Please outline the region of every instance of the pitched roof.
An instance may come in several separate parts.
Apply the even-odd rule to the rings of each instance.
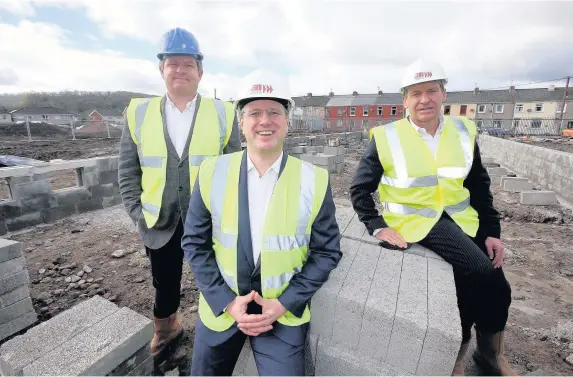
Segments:
[[[114,109],[96,109],[89,111],[89,115],[90,115],[95,111],[96,111],[101,115],[105,117],[120,117],[122,116],[122,112],[118,110]]]
[[[326,105],[330,98],[327,96],[301,96],[297,97],[292,97],[295,102],[295,106],[298,107],[308,107],[312,106],[317,107],[322,107]]]
[[[18,114],[41,115],[72,115],[72,112],[67,112],[59,108],[48,106],[46,107],[26,107],[11,111],[11,114],[20,115]]]

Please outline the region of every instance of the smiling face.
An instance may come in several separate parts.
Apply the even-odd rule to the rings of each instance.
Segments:
[[[202,77],[203,72],[201,67],[193,56],[179,56],[168,56],[161,64],[161,73],[166,85],[168,92],[181,96],[188,96],[196,94],[199,83]]]
[[[439,119],[441,112],[441,107],[446,98],[446,93],[440,83],[435,81],[431,81],[414,85],[408,88],[403,100],[404,106],[408,109],[410,116],[415,123],[424,124]]]
[[[288,131],[288,115],[284,106],[278,102],[266,99],[251,101],[241,110],[239,120],[241,128],[244,134],[249,150],[261,153],[273,153],[281,150]]]

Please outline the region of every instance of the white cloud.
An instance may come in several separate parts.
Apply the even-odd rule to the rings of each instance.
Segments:
[[[277,1],[193,2],[178,0],[163,3],[157,0],[131,2],[108,0],[25,0],[6,3],[2,0],[0,4],[23,16],[32,16],[35,6],[55,5],[81,8],[100,29],[99,38],[129,37],[157,45],[160,35],[170,27],[181,26],[190,29],[198,38],[205,57],[206,72],[201,84],[201,92],[212,95],[215,87],[219,96],[227,98],[236,96],[241,77],[236,73],[250,69],[278,67],[282,71],[289,72],[293,95],[326,93],[331,89],[336,93],[375,92],[379,86],[384,92],[397,92],[401,76],[407,64],[419,57],[429,57],[441,60],[450,78],[449,90],[472,90],[474,83],[484,88],[552,79],[573,74],[573,42],[567,37],[573,2],[514,2],[485,4],[477,2],[393,2]],[[23,22],[16,27],[0,25],[1,35],[17,35],[18,41],[0,47],[0,68],[14,68],[19,79],[16,87],[0,86],[0,91],[55,88],[164,91],[153,55],[147,60],[132,59],[118,52],[87,53],[67,47],[69,33],[54,25]],[[42,55],[35,55],[12,45],[38,44],[39,37],[42,45]],[[233,69],[226,72],[208,71],[215,61]],[[30,30],[41,30],[42,34],[33,38]],[[36,56],[49,56],[46,62]]]

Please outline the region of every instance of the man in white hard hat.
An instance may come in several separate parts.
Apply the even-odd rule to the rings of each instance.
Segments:
[[[393,123],[373,128],[369,145],[360,162],[350,190],[353,207],[369,232],[390,247],[405,248],[412,243],[418,243],[432,250],[451,264],[453,268],[462,327],[462,342],[452,375],[464,375],[463,359],[471,337],[471,328],[475,323],[477,346],[474,358],[492,374],[515,375],[503,354],[503,340],[511,298],[511,289],[502,271],[503,257],[503,246],[500,240],[500,228],[499,213],[494,209],[488,173],[482,164],[476,137],[477,131],[475,123],[464,117],[441,116],[441,106],[446,97],[445,85],[447,78],[442,67],[435,62],[418,60],[407,68],[401,86],[404,106],[408,109],[409,116]],[[381,215],[377,210],[371,194],[378,190],[383,209]]]
[[[192,362],[191,375],[231,375],[245,341],[249,337],[259,375],[304,375],[304,351],[310,316],[309,304],[313,295],[325,282],[341,258],[339,229],[335,217],[335,210],[327,171],[283,153],[283,146],[288,130],[289,114],[294,104],[288,93],[286,84],[272,75],[264,72],[249,78],[245,90],[235,103],[239,122],[247,144],[246,151],[209,159],[202,163],[190,203],[182,244],[186,258],[195,276],[201,293]]]

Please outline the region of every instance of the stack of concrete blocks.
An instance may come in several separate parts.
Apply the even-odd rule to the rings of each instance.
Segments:
[[[137,313],[126,307],[121,308],[97,295],[28,330],[25,334],[17,336],[0,346],[0,370],[2,375],[65,375],[69,376],[90,375],[112,375],[116,376],[135,375],[150,375],[153,370],[153,360],[149,350],[149,344],[153,334],[153,322],[146,317]]]
[[[25,166],[0,169],[0,178],[6,178],[8,182],[12,199],[0,201],[0,235],[39,224],[53,222],[73,214],[77,214],[113,206],[121,203],[118,185],[118,156],[56,162],[40,166]],[[53,191],[48,179],[51,172],[73,169],[76,171],[76,186]]]
[[[317,166],[327,169],[331,173],[341,173],[344,167],[344,159],[345,147],[310,147],[313,148],[323,148],[324,153],[320,153],[310,152],[313,154],[301,154],[300,157],[303,160],[311,163]]]
[[[22,243],[0,238],[0,341],[24,329],[33,324],[37,321],[37,316],[30,297],[29,286],[29,276],[22,250]]]
[[[369,235],[351,208],[338,206],[336,216],[342,233],[341,246],[343,257],[337,268],[331,272],[329,279],[313,297],[311,305],[312,315],[305,353],[305,375],[450,375],[461,343],[461,330],[454,279],[451,266],[434,253],[416,244],[406,251],[387,250],[379,246],[377,240]],[[234,375],[257,375],[253,354],[247,342],[234,371]]]

